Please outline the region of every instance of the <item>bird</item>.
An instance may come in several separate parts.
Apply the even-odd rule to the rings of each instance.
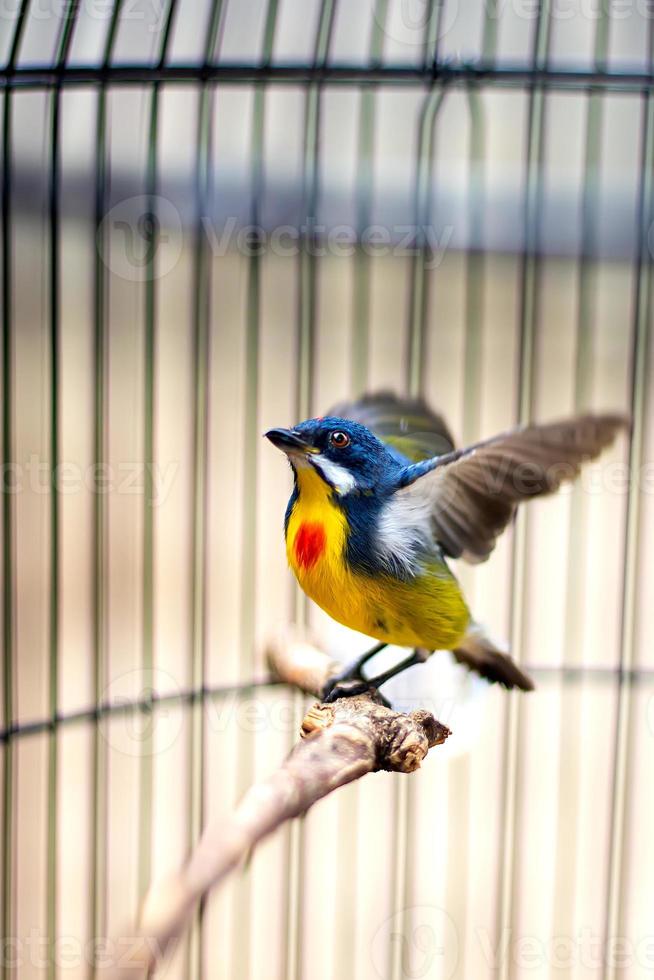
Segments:
[[[325,703],[379,688],[394,676],[426,660],[435,651],[449,650],[457,661],[488,680],[509,689],[534,690],[533,680],[488,635],[472,614],[450,563],[458,558],[474,564],[488,559],[500,534],[512,521],[520,502],[556,492],[563,482],[575,479],[585,461],[595,459],[630,422],[620,413],[586,414],[542,424],[531,422],[457,450],[446,422],[421,398],[406,398],[385,390],[334,406],[327,415],[302,421],[291,428],[271,428],[264,436],[288,457],[294,482],[283,523],[288,562],[302,590],[335,620],[376,640],[376,644],[328,680],[321,694]],[[377,676],[365,677],[363,666],[387,645],[409,648],[413,652]]]

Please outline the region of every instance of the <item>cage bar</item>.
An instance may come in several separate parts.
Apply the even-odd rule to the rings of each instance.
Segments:
[[[647,368],[651,326],[652,300],[652,264],[649,239],[654,218],[654,106],[649,93],[643,96],[642,117],[642,161],[637,205],[639,233],[635,258],[636,273],[634,303],[633,347],[631,369],[631,410],[632,428],[629,455],[631,479],[627,501],[625,528],[625,542],[626,548],[623,585],[620,658],[617,682],[617,710],[615,727],[607,893],[605,939],[607,943],[620,934],[620,904],[622,893],[625,813],[629,768],[628,749],[631,730],[632,676],[630,672],[634,661],[634,648],[638,553],[641,546],[639,533],[641,506],[638,479],[634,480],[634,474],[642,474],[647,382]],[[606,980],[612,980],[617,976],[619,968],[615,961],[606,957],[603,974]],[[649,22],[648,54],[650,65],[654,58],[654,26]]]
[[[103,494],[95,493],[93,500],[93,587],[94,691],[95,713],[93,733],[91,796],[90,800],[92,833],[91,850],[91,878],[89,884],[89,917],[94,937],[106,933],[106,909],[107,863],[106,846],[108,781],[107,776],[108,757],[107,744],[100,729],[99,706],[104,698],[108,667],[106,602],[107,532],[106,526],[107,514]],[[96,467],[103,467],[107,456],[107,282],[103,256],[106,252],[107,231],[102,222],[107,211],[110,178],[107,139],[107,87],[102,82],[97,97],[96,122],[96,139],[97,147],[94,213],[95,251],[94,284],[94,382],[95,387],[93,454]],[[106,34],[102,63],[106,69],[111,61],[123,0],[116,0]],[[88,974],[91,980],[97,976],[97,964],[94,960],[88,964]]]
[[[539,236],[542,188],[540,178],[544,149],[545,93],[536,80],[539,71],[547,71],[551,27],[549,1],[543,0],[539,4],[533,38],[532,65],[534,80],[529,93],[526,197],[524,216],[524,254],[521,273],[519,372],[519,386],[517,394],[517,420],[521,423],[528,421],[531,415],[534,362],[534,342],[538,314]],[[505,761],[505,779],[501,822],[503,827],[500,843],[501,863],[496,941],[512,923],[514,894],[515,830],[517,814],[517,784],[520,761],[519,749],[520,707],[517,699],[511,699],[507,705],[504,755]],[[519,652],[523,632],[526,525],[527,517],[524,513],[518,516],[514,533],[513,568],[511,595],[511,648]],[[501,963],[499,974],[500,980],[509,980],[510,961],[507,956]]]
[[[13,163],[11,145],[12,105],[11,92],[4,94],[3,115],[2,237],[2,290],[3,352],[2,359],[3,381],[3,462],[7,473],[14,460],[13,426],[13,337],[12,309],[13,269],[11,248],[12,194]],[[3,693],[4,701],[4,723],[9,729],[14,719],[14,616],[15,588],[13,580],[14,560],[14,531],[12,494],[3,493],[3,637],[4,659]],[[3,772],[3,853],[2,934],[7,937],[13,935],[14,869],[14,800],[15,778],[14,763],[15,747],[8,738],[5,748]],[[17,17],[6,70],[11,73],[15,68],[29,8],[29,0],[22,0]],[[8,966],[3,962],[3,976],[9,976]]]
[[[213,92],[206,83],[202,88],[198,110],[196,161],[196,188],[197,208],[194,245],[195,278],[194,282],[195,296],[193,309],[194,329],[194,379],[196,394],[194,417],[194,471],[192,564],[193,568],[192,607],[193,651],[192,684],[194,689],[204,691],[206,687],[206,545],[208,482],[209,356],[209,335],[211,270],[202,220],[209,212],[210,190],[210,171],[212,158],[211,121],[213,110]],[[205,769],[205,723],[203,701],[199,700],[193,707],[191,736],[189,747],[189,850],[200,837],[205,815],[203,777]],[[189,976],[203,976],[202,944],[203,902],[190,938],[186,968]],[[212,0],[203,62],[208,66],[216,46],[223,7],[222,0]]]

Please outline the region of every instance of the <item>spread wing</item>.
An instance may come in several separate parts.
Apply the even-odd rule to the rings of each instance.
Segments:
[[[431,410],[422,399],[399,398],[391,392],[383,391],[375,394],[366,394],[356,401],[344,402],[334,406],[327,414],[359,422],[369,429],[397,455],[401,456],[403,462],[416,462],[453,451],[454,441],[443,418]]]
[[[581,416],[544,425],[531,425],[504,433],[464,449],[452,452],[433,461],[434,465],[426,470],[423,463],[413,467],[417,474],[414,480],[409,467],[408,478],[411,482],[396,492],[396,496],[415,506],[426,506],[429,510],[434,536],[449,556],[476,562],[485,560],[493,549],[496,539],[512,518],[518,504],[535,496],[552,493],[565,481],[575,479],[583,463],[594,458],[613,442],[618,432],[628,427],[628,420],[623,416],[606,414]]]

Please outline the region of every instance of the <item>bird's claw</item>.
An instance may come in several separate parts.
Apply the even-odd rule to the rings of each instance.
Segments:
[[[331,703],[340,698],[355,696],[364,693],[370,689],[369,684],[363,680],[355,678],[345,679],[332,678],[325,683],[322,692],[322,701],[325,703]]]
[[[385,706],[391,708],[390,702],[375,688],[371,686],[369,682],[362,678],[339,679],[338,677],[330,679],[326,682],[323,688],[321,697],[322,703],[332,703],[340,698],[347,698],[356,696],[361,694],[372,693],[376,696],[377,700]]]

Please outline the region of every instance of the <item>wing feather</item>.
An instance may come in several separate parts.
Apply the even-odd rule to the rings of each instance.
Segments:
[[[618,414],[586,415],[542,425],[531,425],[503,433],[488,440],[436,458],[433,466],[398,491],[397,496],[421,498],[429,507],[434,535],[449,556],[465,558],[472,562],[485,560],[493,549],[497,537],[512,519],[518,504],[533,497],[555,492],[563,482],[574,479],[585,462],[594,458],[613,442],[618,432],[628,427],[628,419]]]
[[[411,461],[425,460],[440,454],[448,453],[454,448],[454,440],[443,417],[429,408],[423,399],[399,397],[388,390],[365,395],[354,401],[342,402],[332,407],[327,414],[358,422],[364,425],[392,450]]]

